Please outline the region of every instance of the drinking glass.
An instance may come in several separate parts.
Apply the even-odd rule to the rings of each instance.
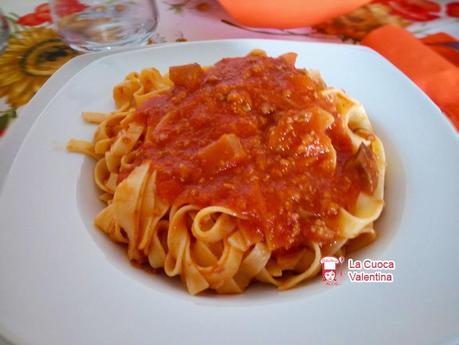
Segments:
[[[80,51],[98,51],[109,50],[122,46],[134,46],[146,42],[157,26],[158,16],[155,0],[86,0],[82,1],[76,0],[49,0],[52,15],[56,28],[65,41],[73,48]]]
[[[0,10],[0,52],[5,48],[8,40],[9,34],[9,26],[6,18],[3,13],[1,9]]]

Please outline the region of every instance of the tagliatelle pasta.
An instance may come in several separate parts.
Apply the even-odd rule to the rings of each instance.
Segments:
[[[327,87],[317,72],[295,68],[296,54],[290,53],[272,59],[258,49],[245,57],[224,59],[206,69],[196,64],[171,67],[167,76],[153,68],[131,73],[112,90],[117,111],[109,113],[83,112],[83,120],[99,124],[92,143],[71,139],[67,150],[88,154],[97,160],[94,177],[106,207],[96,216],[95,223],[113,241],[126,244],[129,259],[164,271],[167,276],[180,276],[192,295],[208,289],[221,293],[241,293],[254,281],[272,284],[284,291],[316,275],[320,270],[320,260],[323,256],[341,255],[369,244],[377,238],[373,224],[382,211],[385,167],[384,148],[374,132],[362,105],[339,90]]]

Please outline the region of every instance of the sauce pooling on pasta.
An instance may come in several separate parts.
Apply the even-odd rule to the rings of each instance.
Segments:
[[[148,159],[152,162],[151,168],[157,171],[157,195],[171,204],[192,204],[202,207],[216,205],[227,207],[240,215],[239,225],[246,235],[266,240],[275,254],[293,251],[309,241],[327,244],[339,239],[338,227],[335,223],[340,208],[352,210],[360,192],[371,192],[377,177],[372,153],[364,148],[356,153],[345,130],[341,116],[337,110],[336,98],[320,94],[327,86],[307,72],[294,67],[294,56],[290,54],[276,58],[254,54],[241,58],[226,58],[206,70],[197,64],[172,67],[168,71],[174,87],[158,96],[146,101],[136,115],[136,121],[144,122],[148,129],[140,147],[136,151],[135,166]],[[130,171],[124,171],[118,176],[121,181]]]

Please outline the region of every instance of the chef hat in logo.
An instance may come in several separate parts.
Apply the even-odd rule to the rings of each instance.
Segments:
[[[337,258],[333,257],[323,257],[320,262],[323,266],[323,270],[336,270],[336,265],[339,261]]]
[[[334,262],[324,262],[323,267],[324,270],[336,270],[336,263]]]

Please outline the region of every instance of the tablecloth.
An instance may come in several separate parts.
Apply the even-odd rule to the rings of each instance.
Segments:
[[[380,0],[374,1],[347,14],[314,26],[295,29],[283,30],[249,28],[240,25],[225,12],[216,0],[156,0],[159,13],[159,24],[148,44],[212,39],[235,38],[273,38],[308,41],[324,41],[357,44],[368,32],[386,24],[393,24],[405,27],[419,38],[440,32],[444,32],[455,37],[459,37],[459,1],[405,0]],[[0,5],[8,20],[11,32],[7,47],[0,55],[0,136],[4,136],[9,126],[14,126],[14,119],[21,115],[21,108],[26,105],[41,86],[58,68],[78,54],[63,42],[53,27],[48,4],[39,0],[2,0]]]

